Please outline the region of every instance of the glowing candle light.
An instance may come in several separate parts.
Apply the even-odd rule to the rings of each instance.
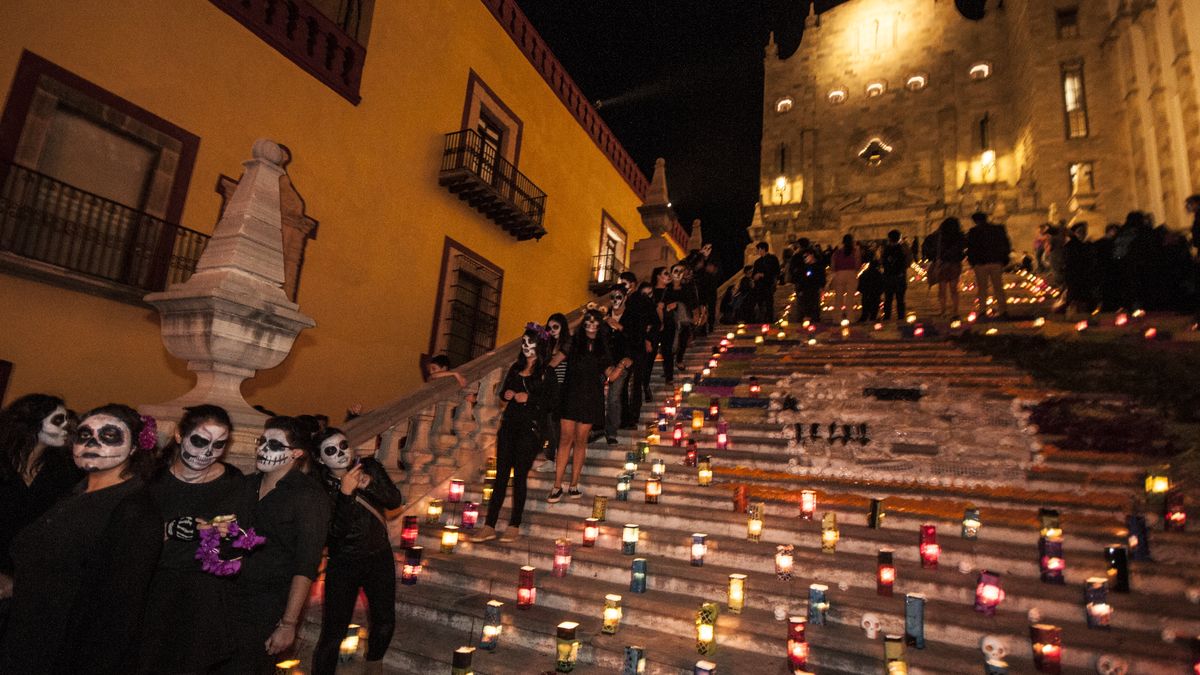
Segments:
[[[598,536],[598,519],[590,517],[585,519],[583,531],[582,544],[585,547],[594,547]]]
[[[1160,505],[1171,487],[1171,483],[1169,473],[1170,470],[1168,466],[1162,466],[1148,472],[1144,480],[1146,497],[1148,503],[1155,506]]]
[[[633,474],[636,472],[639,462],[639,457],[637,452],[633,451],[626,452],[625,461],[623,468],[626,473]]]
[[[696,441],[693,439],[689,439],[687,445],[684,461],[685,466],[694,467],[698,467],[698,449]]]
[[[454,553],[459,539],[459,527],[452,525],[446,525],[443,529],[441,537],[441,542],[440,549],[442,553],[450,554]]]
[[[1044,317],[1038,317],[1034,319],[1033,324],[1034,327],[1042,327],[1045,325],[1046,321]]]
[[[718,614],[718,606],[710,601],[702,604],[696,616],[696,640],[697,650],[701,655],[708,656],[714,653],[716,649],[716,636],[715,631]]]
[[[784,581],[790,581],[792,578],[794,563],[794,547],[791,545],[777,545],[775,557],[775,571],[778,579]]]
[[[426,524],[439,524],[443,511],[443,501],[440,499],[431,499],[427,505],[426,514]]]
[[[568,621],[558,624],[556,631],[556,653],[555,672],[564,673],[572,672],[578,657],[578,653],[581,643],[576,639],[578,626],[577,622]]]
[[[793,616],[788,618],[788,637],[787,648],[789,665],[793,671],[806,668],[809,655],[809,646],[806,639],[807,619],[802,616]]]
[[[825,625],[827,612],[830,606],[828,599],[828,585],[813,583],[809,587],[808,610],[808,620],[811,625]]]
[[[624,525],[622,533],[622,553],[625,555],[635,555],[639,536],[639,526],[636,524],[628,523]]]
[[[709,455],[703,455],[698,462],[698,469],[697,473],[698,479],[698,485],[703,486],[710,486],[713,478],[711,459]]]
[[[616,488],[616,497],[617,501],[628,501],[628,495],[630,490],[632,477],[627,473],[623,473],[618,476]]]
[[[681,389],[684,394],[690,394],[693,390],[693,382],[686,382],[682,385]]]
[[[289,659],[275,663],[276,675],[291,675],[302,662],[298,659]]]
[[[467,646],[463,646],[456,649],[452,658],[452,666],[451,675],[474,675],[472,664],[475,648]]]
[[[1039,508],[1040,536],[1051,538],[1061,537],[1063,533],[1061,526],[1061,521],[1059,513],[1057,510],[1045,508]]]
[[[724,420],[720,420],[717,425],[717,432],[715,444],[718,450],[725,450],[729,448],[728,426],[728,422]]]
[[[527,609],[536,603],[535,572],[536,568],[529,566],[522,566],[519,571],[519,576],[517,589],[518,609]]]
[[[660,458],[656,458],[652,464],[651,472],[651,476],[661,480],[665,475],[666,464],[664,459]]]
[[[962,522],[961,535],[963,539],[974,540],[978,538],[978,533],[981,526],[981,520],[979,508],[969,507],[965,509]]]
[[[1061,672],[1061,631],[1059,627],[1047,624],[1035,624],[1030,627],[1030,637],[1035,668],[1039,672],[1056,674]]]
[[[1149,340],[1155,340],[1158,336],[1158,329],[1154,327],[1149,327],[1144,331],[1143,335],[1144,339]]]
[[[915,593],[910,593],[905,595],[905,641],[907,645],[923,650],[925,646],[924,623],[924,611],[926,598],[923,594]]]
[[[463,510],[461,518],[461,528],[467,530],[474,529],[477,524],[479,513],[479,505],[474,502],[467,502]]]
[[[744,606],[745,596],[745,583],[748,575],[736,573],[729,575],[728,600],[728,609],[735,614],[740,614]]]
[[[815,514],[816,502],[816,495],[815,491],[806,489],[801,491],[800,516],[802,520],[812,520]]]
[[[1108,601],[1108,580],[1103,577],[1093,577],[1086,580],[1084,594],[1084,600],[1087,623],[1089,628],[1102,629],[1109,629],[1113,610]]]
[[[1086,320],[1081,320],[1075,324],[1075,331],[1082,332],[1087,330],[1089,326],[1089,322]]]
[[[497,458],[494,456],[488,456],[485,467],[485,480],[494,480],[497,476]]]
[[[636,558],[632,561],[631,568],[631,572],[630,591],[634,593],[645,593],[647,586],[647,577],[648,571],[647,560],[644,558]]]
[[[405,560],[402,568],[401,581],[401,585],[415,585],[422,566],[423,547],[415,545],[405,551]]]
[[[822,522],[822,552],[831,554],[836,551],[836,546],[840,536],[836,521],[836,514],[833,512],[828,512],[823,515]]]
[[[885,635],[884,640],[885,672],[889,675],[907,675],[908,669],[904,653],[904,644],[903,637],[899,635]]]
[[[749,392],[751,398],[757,398],[761,391],[761,386],[756,376],[751,376],[749,379]]]
[[[485,613],[481,638],[478,647],[492,652],[497,645],[503,629],[501,610],[503,603],[494,599],[485,604]]]
[[[645,495],[645,503],[650,504],[657,504],[662,491],[661,479],[651,477],[646,480],[644,489]]]
[[[1115,315],[1114,324],[1115,326],[1122,327],[1128,324],[1129,320],[1129,316],[1125,312],[1120,312]]]
[[[750,541],[756,542],[760,541],[763,527],[763,520],[764,504],[757,503],[750,506],[747,528],[747,534]]]
[[[701,660],[696,662],[693,668],[693,675],[715,675],[716,673],[717,665],[716,664],[706,660]]]
[[[448,489],[447,500],[448,503],[460,503],[465,493],[465,484],[464,480],[457,478],[451,478]]]
[[[360,641],[360,625],[352,623],[348,625],[347,633],[339,645],[338,663],[345,664],[350,663],[357,654]]]
[[[1178,490],[1172,490],[1167,493],[1165,501],[1164,518],[1164,528],[1168,531],[1184,531],[1186,527],[1187,516],[1185,508],[1185,502],[1183,493]]]
[[[1039,542],[1039,549],[1041,580],[1045,583],[1049,583],[1061,585],[1065,583],[1064,575],[1065,563],[1063,556],[1063,543],[1061,537],[1040,537]]]
[[[653,431],[647,435],[646,440],[647,445],[657,446],[661,444],[661,437],[659,433]],[[665,431],[665,422],[662,430]]]
[[[710,375],[712,370],[706,367],[702,369],[701,373],[702,377],[706,377]]]
[[[616,633],[623,615],[621,604],[622,596],[614,594],[607,594],[605,597],[605,603],[602,616],[603,620],[602,629],[602,633],[611,635]]]
[[[893,596],[893,589],[896,573],[893,558],[894,550],[889,548],[882,548],[878,551],[877,558],[877,594],[882,596],[889,597]]]
[[[707,535],[703,533],[692,533],[692,543],[690,549],[690,557],[691,565],[699,567],[703,566],[704,562],[704,558],[707,552],[707,546],[706,541]]]
[[[761,334],[766,334],[770,332],[771,329],[769,324],[762,324],[760,330]]]
[[[720,399],[715,397],[710,399],[710,402],[708,410],[708,418],[711,420],[716,420],[720,414]]]
[[[984,570],[979,573],[975,594],[975,610],[987,616],[994,616],[997,607],[1003,601],[1005,593],[1001,587],[1000,575]]]
[[[570,540],[563,538],[558,538],[555,543],[555,553],[553,563],[552,572],[555,577],[563,577],[567,576],[572,560]]]
[[[684,435],[682,422],[677,422],[674,426],[672,437],[673,445],[676,447],[680,447],[683,445]]]
[[[1129,559],[1127,549],[1123,546],[1109,546],[1105,548],[1106,572],[1110,584],[1110,588],[1113,592],[1130,593]]]
[[[407,515],[402,518],[401,544],[404,549],[412,548],[416,543],[419,533],[418,516]]]
[[[718,358],[711,358],[707,364],[708,368],[713,369],[717,368],[719,364]]]
[[[601,496],[594,496],[593,500],[592,515],[591,517],[598,522],[605,522],[607,510],[607,497]]]
[[[700,410],[693,410],[691,427],[694,432],[697,432],[702,430],[704,426],[704,411]]]

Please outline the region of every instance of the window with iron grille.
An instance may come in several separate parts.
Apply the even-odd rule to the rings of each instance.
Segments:
[[[1068,139],[1085,138],[1089,136],[1089,128],[1084,81],[1083,62],[1073,62],[1062,65],[1062,86],[1063,90],[1066,133]]]
[[[434,333],[431,346],[431,354],[445,354],[455,368],[493,349],[496,343],[503,276],[503,271],[487,260],[447,237],[444,250],[441,285],[434,323]]]

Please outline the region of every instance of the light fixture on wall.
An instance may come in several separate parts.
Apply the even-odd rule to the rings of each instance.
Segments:
[[[838,87],[828,92],[827,99],[829,103],[835,105],[843,103],[847,100],[847,92],[845,88]]]
[[[780,114],[788,112],[792,110],[794,103],[793,97],[785,96],[777,100],[775,104],[775,111]]]
[[[906,79],[906,88],[910,91],[916,92],[925,89],[928,83],[928,80],[926,76],[922,74],[915,74]]]
[[[969,70],[968,74],[971,80],[978,81],[984,80],[990,78],[992,71],[992,67],[990,63],[984,62],[980,62],[972,65]]]
[[[866,88],[866,96],[869,98],[873,98],[881,96],[886,90],[886,83],[880,81],[876,81],[868,84]]]

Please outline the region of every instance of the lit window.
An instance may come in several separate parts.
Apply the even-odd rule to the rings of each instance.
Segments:
[[[886,83],[879,81],[873,82],[867,85],[866,94],[868,98],[872,98],[880,96],[886,91]]]
[[[981,62],[972,65],[969,71],[969,76],[971,80],[979,81],[989,79],[992,73],[992,64],[985,62]]]
[[[879,166],[887,156],[893,152],[893,147],[877,137],[872,137],[858,153],[858,157],[872,167]]]
[[[1083,63],[1076,62],[1062,65],[1062,86],[1063,90],[1066,133],[1068,139],[1084,138],[1089,135],[1089,129],[1083,71]]]
[[[775,107],[776,112],[780,114],[789,112],[793,107],[794,101],[790,96],[786,96],[781,98],[776,102]]]
[[[923,90],[927,85],[927,76],[923,74],[916,74],[909,77],[906,82],[906,88],[910,91],[914,92]]]
[[[1078,15],[1078,7],[1062,9],[1056,10],[1056,24],[1057,38],[1062,39],[1076,38],[1079,36]]]
[[[1093,162],[1078,162],[1069,165],[1069,175],[1071,194],[1091,194],[1095,192],[1095,185],[1093,172],[1094,168]]]
[[[847,91],[843,88],[837,88],[829,92],[827,96],[829,103],[834,104],[840,104],[846,101],[847,97]]]

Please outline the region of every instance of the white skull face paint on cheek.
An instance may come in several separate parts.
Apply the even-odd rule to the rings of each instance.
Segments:
[[[132,444],[133,440],[129,429],[123,421],[110,415],[98,414],[86,418],[81,421],[75,435],[75,440],[72,450],[74,461],[79,468],[86,472],[102,471],[118,467],[127,461],[133,452]]]
[[[682,280],[684,276],[684,270],[681,268],[673,268],[670,273],[672,280],[677,282]]]
[[[560,335],[561,330],[561,326],[556,323],[552,322],[547,325],[547,331],[553,338],[557,339]]]
[[[38,442],[48,447],[62,447],[66,445],[68,440],[68,417],[66,409],[62,406],[57,406],[48,416],[43,419],[41,429],[38,434]]]
[[[273,472],[288,464],[293,450],[290,446],[285,433],[279,429],[266,429],[260,438],[256,450],[256,468],[262,472]]]
[[[341,434],[335,434],[321,442],[320,451],[320,462],[332,470],[340,470],[348,468],[352,459],[352,454],[349,450],[348,442],[345,436]]]
[[[623,303],[625,298],[625,294],[621,292],[617,291],[613,291],[610,295],[612,307],[613,310],[618,310]]]
[[[527,358],[533,358],[536,354],[537,345],[534,339],[527,335],[523,335],[521,339],[521,346],[520,348],[523,355]]]
[[[600,323],[594,316],[589,314],[584,318],[584,330],[588,337],[594,338],[599,329]]]
[[[222,456],[227,446],[229,438],[229,429],[222,425],[210,422],[205,422],[196,428],[182,440],[180,451],[180,460],[189,468],[196,471],[202,471],[208,468]]]

